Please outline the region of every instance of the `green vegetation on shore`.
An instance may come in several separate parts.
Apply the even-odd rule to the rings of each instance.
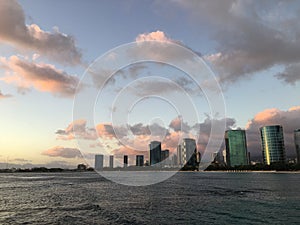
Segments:
[[[223,164],[213,163],[204,170],[206,171],[300,171],[300,164],[295,164],[297,163],[291,164],[286,164],[274,163],[270,165],[259,164],[230,167]],[[44,172],[77,172],[94,171],[94,168],[85,166],[84,164],[79,164],[77,168],[75,169],[50,168],[42,167],[37,167],[29,169],[23,169],[19,168],[19,169],[14,168],[6,169],[0,169],[0,173],[12,173],[35,172],[39,173]],[[103,171],[172,171],[180,169],[177,168],[162,168],[146,166],[142,167],[130,166],[125,168],[121,167],[113,168],[103,168]],[[185,166],[179,170],[181,171],[196,171],[199,169],[196,167],[189,167]]]
[[[205,169],[205,171],[299,171],[300,169],[300,163],[296,164],[296,163],[285,164],[279,163],[274,163],[270,165],[266,165],[264,164],[258,163],[254,165],[245,165],[241,166],[229,167],[225,165],[212,163],[212,164]]]

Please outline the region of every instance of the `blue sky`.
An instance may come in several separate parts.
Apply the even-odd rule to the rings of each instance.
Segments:
[[[300,126],[300,81],[300,29],[298,12],[300,5],[298,1],[183,1],[179,0],[161,1],[44,1],[23,0],[17,1],[0,0],[0,98],[1,112],[0,147],[0,162],[42,164],[75,165],[83,160],[80,156],[80,148],[72,130],[73,126],[78,131],[77,138],[88,147],[83,151],[88,155],[105,149],[112,154],[135,153],[133,149],[139,149],[154,137],[149,136],[152,121],[156,121],[160,130],[169,129],[169,134],[163,139],[164,147],[173,150],[180,135],[175,127],[176,119],[180,118],[182,127],[185,123],[190,133],[195,125],[193,119],[176,116],[175,111],[163,102],[153,99],[142,100],[128,117],[132,131],[140,123],[139,129],[131,138],[123,137],[134,148],[130,150],[120,144],[118,139],[111,132],[110,114],[113,110],[109,105],[123,86],[130,85],[141,77],[151,75],[161,76],[170,79],[188,82],[184,73],[169,66],[148,63],[142,64],[137,76],[131,75],[135,65],[125,68],[114,77],[115,81],[108,84],[95,107],[97,118],[74,118],[81,121],[73,121],[73,100],[76,87],[89,65],[106,52],[121,45],[138,40],[144,35],[144,40],[156,40],[165,43],[176,43],[199,53],[214,72],[223,92],[228,120],[225,128],[247,128],[248,148],[253,155],[260,156],[260,146],[257,127],[269,124],[283,124],[288,155],[293,157],[295,153],[293,142],[292,131]],[[207,100],[199,93],[189,92],[199,114],[200,136],[198,142],[199,149],[203,152],[209,135],[209,121],[225,119],[211,114]],[[132,96],[149,91],[149,86],[138,86]],[[168,99],[177,95],[171,90],[163,95]],[[188,83],[184,88],[193,88],[195,84]],[[86,87],[79,94],[90,89]]]

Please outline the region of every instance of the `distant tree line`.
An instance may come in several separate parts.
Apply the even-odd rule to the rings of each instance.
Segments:
[[[242,165],[238,166],[230,167],[224,164],[216,163],[211,163],[204,171],[300,171],[300,163],[297,164],[295,163],[284,164],[280,163],[272,163],[271,165],[267,165],[260,163],[253,165]],[[94,171],[94,168],[85,166],[84,164],[79,164],[76,169],[49,168],[43,167],[37,167],[29,169],[14,168],[8,169],[0,169],[0,173],[25,172],[37,172],[35,173],[42,172],[75,172]],[[130,166],[126,168],[121,167],[111,168],[104,168],[104,170],[109,171],[116,171],[120,170],[131,171],[155,171],[159,170],[174,171],[174,168],[167,168],[149,167],[151,166],[143,167]],[[186,165],[179,170],[181,171],[199,171],[199,165],[191,166]]]
[[[285,164],[279,163],[272,163],[271,165],[267,165],[260,163],[258,163],[254,165],[243,165],[231,167],[222,164],[213,163],[204,170],[206,171],[299,171],[300,169],[300,163],[296,164],[296,163]]]

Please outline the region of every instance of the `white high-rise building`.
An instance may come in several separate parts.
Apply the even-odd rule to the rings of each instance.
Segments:
[[[179,166],[190,165],[192,166],[193,165],[196,163],[196,159],[195,158],[197,152],[196,141],[193,139],[187,138],[186,137],[178,147],[177,150],[178,162]]]
[[[179,144],[177,147],[177,164],[180,168],[181,167],[183,166],[182,155],[182,146]]]
[[[225,164],[227,163],[226,158],[226,150],[225,148],[222,152],[223,159]]]

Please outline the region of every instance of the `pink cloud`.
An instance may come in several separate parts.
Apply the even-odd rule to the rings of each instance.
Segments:
[[[116,137],[114,130],[114,129],[111,124],[107,123],[108,124],[103,123],[102,124],[98,124],[96,127],[97,132],[99,136],[103,138],[107,138],[112,139]]]
[[[12,56],[8,59],[0,58],[0,63],[3,68],[7,70],[7,75],[0,79],[8,83],[13,83],[23,90],[25,89],[29,89],[32,87],[39,91],[46,92],[65,97],[71,97],[75,94],[79,80],[76,76],[70,75],[61,70],[56,69],[53,65],[49,64],[37,63],[28,61],[21,59],[17,56]]]
[[[255,116],[254,120],[257,121],[262,121],[260,122],[267,121],[275,117],[278,115],[279,115],[280,111],[277,109],[273,108],[271,109],[267,109],[255,115]]]
[[[81,158],[82,156],[80,152],[77,148],[66,148],[61,146],[57,146],[50,149],[46,150],[42,152],[42,155],[44,155],[52,157],[72,158]]]
[[[290,112],[295,111],[300,111],[300,106],[294,106],[290,108],[289,109],[288,111]]]
[[[176,152],[178,144],[179,144],[182,138],[182,134],[179,132],[172,131],[174,132],[170,132],[169,135],[167,135],[164,139],[162,143],[162,148],[164,149],[168,149],[172,152]]]
[[[57,137],[57,139],[66,140],[71,140],[77,138],[91,140],[96,140],[98,137],[94,129],[91,129],[86,126],[86,120],[82,119],[78,120],[76,120],[71,123],[64,129],[60,129],[56,131]]]
[[[267,109],[263,111],[258,113],[253,119],[248,122],[246,128],[247,132],[246,133],[247,137],[248,149],[255,155],[261,155],[261,146],[260,133],[259,128],[263,126],[272,125],[276,125],[278,124],[283,126],[284,135],[286,150],[288,156],[292,156],[295,154],[295,150],[293,132],[296,129],[300,128],[300,106],[295,106],[285,111],[278,109],[272,108],[274,109]]]
[[[149,151],[141,151],[131,148],[124,146],[120,146],[120,148],[114,149],[112,152],[113,156],[114,155],[118,158],[123,159],[121,158],[125,155],[131,156],[140,155],[144,155],[146,160],[147,158],[148,160]]]
[[[125,154],[130,155],[149,151],[149,143],[154,140],[162,142],[162,149],[169,149],[171,153],[176,153],[177,147],[181,140],[186,137],[193,138],[199,133],[198,144],[198,150],[203,153],[209,140],[211,132],[211,126],[213,121],[218,128],[224,125],[225,122],[227,130],[235,126],[235,120],[231,118],[216,120],[212,121],[210,118],[207,118],[201,123],[191,126],[186,123],[182,123],[185,131],[180,130],[181,118],[177,116],[177,118],[172,119],[168,128],[162,127],[159,124],[145,125],[141,123],[126,127],[112,126],[112,123],[103,123],[97,124],[95,129],[88,128],[85,120],[77,120],[70,124],[63,130],[58,130],[56,133],[59,139],[69,140],[75,138],[73,131],[75,127],[77,139],[78,138],[89,140],[96,140],[99,135],[100,141],[99,143],[91,143],[89,148],[99,148],[106,149],[106,151],[121,155]],[[224,139],[224,133],[220,136],[210,137],[215,138]],[[218,151],[220,146],[216,146],[216,151]],[[91,137],[95,137],[95,139],[89,138]],[[118,132],[118,137],[115,133]]]
[[[3,94],[0,90],[0,99],[9,98],[13,96],[9,94]]]
[[[171,121],[170,125],[169,123],[169,128],[173,129],[175,131],[181,131],[186,133],[190,133],[188,132],[193,128],[187,124],[189,123],[184,122],[182,117],[180,116],[179,116],[177,117]]]
[[[136,48],[129,49],[127,52],[128,56],[132,59],[146,58],[150,58],[155,61],[160,62],[170,61],[177,62],[177,61],[182,63],[183,60],[192,59],[189,52],[185,51],[180,47],[184,47],[191,50],[181,42],[170,38],[162,31],[157,31],[148,33],[144,33],[137,35],[136,39],[135,39],[137,43]],[[178,47],[173,48],[176,44]]]
[[[172,40],[166,36],[164,32],[159,30],[156,31],[148,33],[139,34],[136,38],[137,43],[138,42],[147,41],[155,41],[168,42],[172,42]]]

